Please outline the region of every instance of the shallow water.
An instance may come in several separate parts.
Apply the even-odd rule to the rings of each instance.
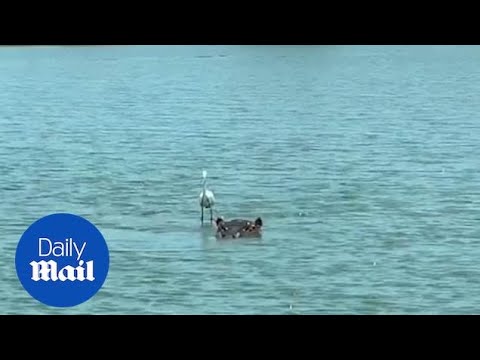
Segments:
[[[0,313],[235,314],[374,314],[477,313],[480,288],[478,205],[480,199],[479,180],[480,47],[474,46],[109,46],[101,47],[0,47],[0,176],[1,202]],[[14,269],[15,247],[22,233],[38,217],[60,211],[76,213],[94,222],[106,237],[111,253],[110,273],[103,288],[91,301],[72,309],[50,309],[34,301],[21,287]],[[217,197],[217,213],[228,217],[262,217],[265,224],[263,239],[218,243],[209,227],[201,228],[198,203],[202,168],[208,169],[209,185]]]

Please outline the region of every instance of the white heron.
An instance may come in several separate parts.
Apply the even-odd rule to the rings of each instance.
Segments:
[[[201,193],[200,194],[199,198],[199,202],[201,209],[201,221],[203,225],[204,215],[204,209],[209,209],[210,211],[210,221],[213,221],[213,208],[215,204],[215,197],[212,191],[208,189],[207,189],[206,185],[207,179],[207,171],[203,170],[202,174],[203,178],[203,188]]]

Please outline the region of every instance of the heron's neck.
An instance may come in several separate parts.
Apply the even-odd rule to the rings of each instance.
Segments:
[[[206,189],[206,179],[204,179],[203,182],[203,193],[205,193]]]

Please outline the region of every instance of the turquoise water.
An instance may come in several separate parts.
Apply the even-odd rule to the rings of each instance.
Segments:
[[[456,314],[477,313],[480,296],[480,238],[478,205],[480,200],[480,46],[118,46],[83,47],[0,47],[0,218],[0,313],[71,314]],[[101,229],[111,250],[111,270],[103,288],[91,301],[72,309],[50,309],[34,301],[21,287],[14,269],[15,247],[22,233],[36,219],[52,212],[71,212],[87,217]],[[228,218],[261,216],[266,224],[261,240],[217,242],[210,227],[201,228],[198,201],[203,167],[209,171],[209,185],[217,197],[217,212]]]

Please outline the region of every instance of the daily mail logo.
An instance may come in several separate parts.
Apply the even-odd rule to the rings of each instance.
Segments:
[[[15,262],[18,278],[25,289],[32,297],[46,305],[57,307],[69,307],[78,305],[92,298],[102,287],[107,277],[109,268],[109,251],[105,239],[97,228],[87,220],[79,216],[70,214],[61,213],[47,216],[33,223],[25,232],[18,243]]]
[[[72,238],[66,239],[65,243],[59,242],[53,242],[48,238],[40,237],[38,243],[38,249],[39,257],[47,257],[51,255],[57,257],[73,257],[73,250],[75,250],[75,255],[78,266],[75,267],[68,265],[58,270],[58,263],[54,260],[47,261],[43,260],[30,262],[32,269],[32,275],[31,279],[34,281],[77,281],[95,281],[93,269],[94,269],[94,261],[90,260],[86,262],[86,268],[83,267],[85,261],[80,259],[88,242],[83,242],[83,245],[79,248]]]

